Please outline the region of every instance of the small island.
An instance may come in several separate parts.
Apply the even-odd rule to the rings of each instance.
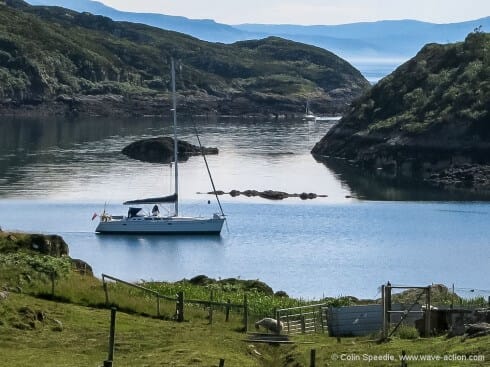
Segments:
[[[158,137],[139,140],[130,144],[123,148],[122,153],[131,158],[146,162],[155,163],[170,163],[174,161],[174,139],[170,137]],[[178,158],[179,162],[187,161],[190,156],[195,156],[203,154],[207,155],[218,154],[218,148],[199,147],[178,139]]]

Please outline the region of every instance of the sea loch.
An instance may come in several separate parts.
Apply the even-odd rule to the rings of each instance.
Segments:
[[[129,280],[176,280],[202,274],[214,277],[257,278],[296,297],[315,298],[326,296],[353,295],[363,298],[377,298],[379,285],[389,280],[394,284],[425,285],[432,283],[456,284],[460,288],[486,289],[484,273],[490,261],[488,250],[490,234],[490,204],[484,201],[459,201],[462,197],[421,187],[405,188],[402,202],[395,194],[390,201],[380,201],[377,193],[398,192],[396,187],[384,186],[373,180],[371,193],[359,193],[346,176],[315,161],[308,151],[335,122],[323,121],[314,123],[294,120],[183,119],[181,134],[185,140],[193,142],[193,124],[197,124],[203,144],[220,148],[220,155],[208,157],[218,190],[274,189],[289,192],[315,192],[329,197],[305,201],[295,198],[272,202],[265,199],[221,196],[229,227],[219,236],[192,237],[182,236],[101,236],[94,233],[96,223],[90,220],[93,213],[102,211],[105,205],[113,213],[123,213],[128,209],[121,204],[124,200],[170,192],[171,172],[167,166],[131,160],[120,153],[123,146],[139,138],[170,134],[170,125],[158,117],[136,120],[84,119],[76,120],[4,119],[1,123],[0,167],[3,173],[0,182],[0,225],[2,229],[61,234],[70,245],[70,256],[88,261],[97,275],[105,273]],[[200,157],[194,157],[181,165],[183,214],[202,215],[218,211],[215,204],[207,204],[213,197],[196,193],[210,191],[210,186]]]

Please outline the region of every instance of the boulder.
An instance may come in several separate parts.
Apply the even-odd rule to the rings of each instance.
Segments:
[[[132,143],[123,148],[122,153],[131,158],[146,162],[155,163],[170,163],[174,161],[174,139],[170,137],[160,137],[156,138],[143,139]],[[201,148],[184,141],[178,139],[178,158],[179,162],[187,161],[190,156],[202,155],[202,152],[207,155],[214,154],[218,154],[218,148],[209,148],[205,147]]]
[[[31,249],[50,256],[60,257],[64,255],[68,255],[69,250],[68,246],[62,237],[58,235],[48,235],[36,234],[32,234],[28,236],[30,239]]]
[[[479,337],[483,336],[490,335],[490,324],[488,323],[480,322],[482,323],[470,324],[465,326],[465,333],[463,337],[464,338],[470,338]]]
[[[267,190],[262,192],[261,193],[260,191],[259,196],[266,199],[275,200],[282,200],[282,199],[290,197],[290,194],[289,194],[285,192],[271,190]]]
[[[80,259],[71,259],[71,262],[76,271],[80,273],[82,275],[86,275],[93,276],[93,272],[92,268],[89,264],[84,261]]]

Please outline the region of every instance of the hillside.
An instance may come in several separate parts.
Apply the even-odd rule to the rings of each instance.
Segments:
[[[307,99],[318,113],[339,113],[368,87],[368,83],[355,68],[333,54],[322,49],[278,38],[239,42],[231,45],[207,43],[189,36],[144,25],[113,21],[105,17],[76,12],[57,7],[35,7],[18,0],[8,0],[6,6],[0,4],[0,114],[15,111],[42,111],[48,113],[130,114],[135,115],[159,114],[169,109],[169,57],[175,57],[181,66],[177,79],[181,110],[189,113],[254,114],[302,113]]]
[[[359,67],[365,67],[365,60],[376,60],[386,63],[386,59],[405,60],[411,57],[426,43],[444,43],[462,41],[468,33],[481,25],[484,31],[490,29],[490,17],[455,23],[439,24],[410,20],[386,20],[374,22],[364,22],[336,25],[316,25],[306,26],[290,24],[243,24],[233,25],[221,24],[209,19],[191,19],[183,17],[160,14],[137,13],[120,11],[97,1],[87,0],[27,0],[31,5],[53,5],[66,7],[79,12],[88,12],[109,17],[114,20],[135,22],[184,33],[206,41],[230,43],[237,41],[275,36],[324,48],[346,59]]]
[[[468,35],[464,42],[444,45],[428,44],[417,55],[381,81],[352,105],[350,110],[334,128],[313,148],[312,153],[317,156],[332,156],[348,159],[369,169],[402,175],[420,177],[440,185],[484,189],[490,189],[490,66],[490,34],[476,32]]]

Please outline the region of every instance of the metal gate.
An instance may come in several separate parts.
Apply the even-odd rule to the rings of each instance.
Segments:
[[[313,333],[327,333],[327,304],[315,304],[313,305],[303,306],[277,310],[276,313],[276,318],[282,322],[283,326],[283,332],[288,334]]]

